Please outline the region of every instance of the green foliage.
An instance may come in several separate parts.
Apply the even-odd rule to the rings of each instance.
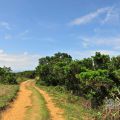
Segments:
[[[54,85],[52,86],[60,85],[64,85],[65,83],[65,76],[66,78],[64,71],[64,67],[71,62],[72,59],[71,56],[70,56],[65,53],[58,53],[54,55],[55,56],[42,58],[39,60],[39,65],[36,69],[36,70],[39,75],[40,80],[45,81],[41,83],[45,83],[47,85]],[[39,80],[38,82],[40,82]]]
[[[5,84],[17,84],[15,74],[13,73],[12,72],[10,68],[4,67],[2,68],[0,68],[0,83]]]
[[[76,75],[76,76],[80,81],[81,84],[79,84],[83,87],[81,87],[81,91],[83,91],[83,95],[88,99],[91,99],[93,102],[93,107],[97,107],[97,106],[102,104],[105,97],[108,96],[109,90],[111,87],[113,83],[114,82],[110,79],[109,78],[108,71],[106,70],[97,70],[95,71],[89,70],[86,72],[81,72],[81,73]]]
[[[112,57],[111,59],[111,63],[114,69],[120,69],[120,56],[116,56],[118,57]]]
[[[19,89],[18,85],[6,85],[0,84],[0,110],[5,108],[9,103],[11,101],[14,99],[17,93],[17,92]]]
[[[24,72],[20,72],[16,73],[16,77],[25,78],[34,79],[36,74],[35,71],[22,71]]]
[[[11,68],[3,67],[2,69],[0,66],[0,110],[4,109],[7,105],[8,107],[9,102],[13,100],[15,97],[19,89],[19,86],[14,84],[17,84],[16,77],[15,78],[15,73],[12,73]]]
[[[86,69],[94,70],[93,62],[92,58],[84,58],[84,59],[80,61],[82,66],[88,68]]]
[[[66,65],[64,70],[65,72],[66,77],[65,84],[66,88],[67,86],[67,90],[71,91],[73,93],[79,94],[80,92],[80,88],[79,87],[80,81],[75,77],[76,75],[77,74],[81,72],[86,71],[86,68],[81,66],[79,63],[79,61],[72,61],[70,64]]]
[[[94,69],[108,69],[108,64],[110,63],[110,59],[109,55],[104,55],[103,53],[103,56],[100,52],[96,52],[95,56],[92,57],[94,62]]]
[[[112,72],[112,76],[111,76],[116,84],[119,86],[120,82],[120,69],[119,69],[117,70],[116,70]]]
[[[110,58],[110,56],[108,55],[101,54],[100,52],[96,52],[95,56],[93,56],[90,58],[85,58],[82,60],[72,60],[72,57],[69,55],[65,53],[56,53],[54,56],[50,57],[49,56],[39,59],[39,64],[36,69],[36,72],[39,77],[39,80],[36,82],[43,85],[52,86],[65,86],[66,89],[71,93],[76,95],[85,97],[87,99],[91,100],[93,107],[97,107],[103,104],[103,99],[104,101],[105,97],[111,97],[111,95],[113,92],[115,88],[119,89],[120,81],[120,58],[119,56]],[[117,93],[116,95],[119,97],[119,96]]]

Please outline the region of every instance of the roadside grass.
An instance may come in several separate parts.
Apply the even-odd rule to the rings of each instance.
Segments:
[[[0,110],[3,110],[7,105],[8,107],[9,102],[11,102],[16,96],[19,89],[19,86],[17,85],[4,85],[0,84]]]
[[[36,85],[38,86],[42,89],[46,91],[52,96],[53,100],[57,106],[63,109],[64,109],[65,113],[64,114],[65,119],[68,120],[94,120],[94,119],[97,115],[97,111],[91,109],[87,109],[82,106],[81,103],[82,98],[81,100],[81,98],[70,94],[71,93],[66,92],[64,88],[62,87],[57,86],[57,87],[48,86],[44,86]]]
[[[46,106],[46,103],[44,98],[33,86],[29,86],[28,89],[32,91],[32,95],[30,97],[32,104],[32,105],[30,108],[29,106],[26,112],[26,116],[25,120],[32,120],[33,117],[35,120],[50,120],[50,115],[48,110]]]
[[[28,78],[22,77],[17,77],[17,83],[19,84],[23,82],[28,80]]]

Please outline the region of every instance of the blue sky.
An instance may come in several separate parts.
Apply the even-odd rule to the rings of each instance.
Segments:
[[[0,66],[5,66],[3,65],[10,66],[15,71],[23,70],[32,69],[36,66],[38,62],[38,58],[48,55],[52,55],[58,51],[62,52],[66,52],[73,56],[74,59],[79,59],[93,55],[96,51],[100,51],[105,54],[110,54],[111,56],[115,55],[119,55],[120,49],[120,7],[119,9],[120,4],[120,0],[82,0],[47,0],[0,0]]]

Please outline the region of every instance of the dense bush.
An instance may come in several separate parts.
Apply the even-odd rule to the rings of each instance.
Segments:
[[[64,67],[69,64],[72,60],[71,56],[64,53],[58,53],[54,55],[55,56],[42,58],[39,60],[39,65],[36,69],[36,74],[37,72],[40,77],[41,81],[42,81],[47,85],[54,85],[52,86],[61,85],[65,85],[65,81],[66,77],[64,69],[65,69]],[[40,82],[39,80],[38,82]]]
[[[16,77],[19,78],[17,77],[24,78],[34,79],[36,74],[35,71],[22,71],[24,72],[20,72],[16,73]]]
[[[89,57],[91,58],[86,58],[82,60],[72,60],[72,57],[69,55],[65,53],[56,53],[54,56],[50,57],[47,56],[47,57],[39,59],[39,64],[37,68],[36,67],[36,72],[39,77],[39,79],[37,82],[37,83],[41,83],[45,85],[59,86],[63,86],[69,91],[74,94],[85,97],[87,99],[91,100],[93,104],[93,107],[96,107],[102,104],[104,99],[107,97],[112,97],[112,94],[116,89],[119,90],[120,80],[120,56],[110,58],[110,56],[108,55],[102,55],[101,53],[97,52],[96,52],[95,56]],[[119,97],[118,93],[116,93],[116,96]]]
[[[94,103],[93,104],[92,103],[93,107],[97,107],[97,106],[102,104],[105,97],[107,97],[109,93],[109,89],[110,89],[113,83],[114,82],[110,79],[109,78],[108,71],[106,70],[100,70],[100,69],[95,71],[89,70],[85,72],[81,72],[81,73],[76,75],[76,77],[80,80],[81,90],[82,92],[83,90],[83,94],[85,98],[90,99],[92,99],[90,100]]]
[[[10,68],[5,67],[1,68],[0,66],[0,83],[5,84],[16,84],[16,82],[17,84],[16,79],[14,72],[13,74]]]

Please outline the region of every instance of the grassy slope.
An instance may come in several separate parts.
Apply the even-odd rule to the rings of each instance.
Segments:
[[[4,85],[0,84],[0,110],[4,109],[9,103],[11,101],[14,99],[19,89],[19,86],[17,85]]]
[[[25,120],[30,120],[30,117],[32,120],[32,117],[37,120],[50,120],[50,117],[49,112],[46,106],[46,103],[42,95],[32,86],[28,87],[28,89],[32,91],[32,95],[30,97],[32,103],[32,107],[30,107],[27,109],[26,116]],[[34,117],[32,113],[33,113],[36,112],[36,114],[34,114]]]
[[[39,87],[45,90],[51,95],[52,95],[53,99],[57,106],[59,106],[59,107],[64,109],[65,111],[65,116],[66,120],[93,120],[93,116],[94,117],[98,114],[95,111],[86,109],[82,107],[84,106],[81,105],[81,101],[80,98],[67,93],[64,91],[58,90],[54,87],[50,87],[40,86]]]

